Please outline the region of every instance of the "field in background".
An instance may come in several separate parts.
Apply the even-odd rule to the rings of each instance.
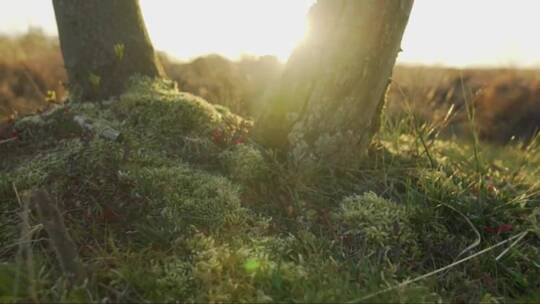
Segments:
[[[0,122],[26,115],[42,110],[47,106],[46,97],[51,101],[60,101],[65,95],[63,83],[66,78],[61,55],[57,39],[46,36],[40,29],[30,29],[25,35],[14,37],[0,34]]]
[[[413,67],[397,66],[394,73],[394,84],[390,90],[387,114],[391,117],[404,117],[412,113],[417,118],[419,123],[428,122],[438,125],[445,125],[446,135],[470,136],[471,130],[469,123],[473,121],[480,138],[487,141],[503,143],[516,139],[526,140],[532,137],[540,126],[540,70],[496,69],[476,69],[462,70],[431,67]]]
[[[529,139],[540,126],[540,70],[490,69],[460,70],[432,67],[419,67],[397,66],[394,75],[394,84],[389,94],[389,101],[386,113],[390,118],[399,118],[412,115],[419,125],[426,123],[445,126],[445,136],[471,136],[469,121],[474,121],[481,139],[494,142],[505,143],[514,139]],[[38,29],[31,29],[27,34],[15,37],[0,35],[0,123],[46,109],[53,102],[61,102],[65,97],[66,77],[57,39],[45,35]],[[202,57],[188,63],[175,61],[164,54],[159,55],[169,77],[178,82],[180,89],[200,96],[211,102],[229,107],[233,112],[246,116],[253,116],[258,106],[257,101],[266,88],[279,77],[283,67],[275,57],[246,57],[236,63],[216,55]]]

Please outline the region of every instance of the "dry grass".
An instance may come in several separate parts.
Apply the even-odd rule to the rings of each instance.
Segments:
[[[397,121],[407,116],[416,118],[418,125],[427,122],[436,124],[446,119],[449,126],[444,133],[450,136],[470,137],[470,127],[468,123],[467,104],[473,105],[478,132],[482,140],[500,143],[506,143],[514,138],[526,140],[531,137],[540,126],[540,70],[494,69],[478,69],[462,70],[432,67],[397,66],[395,70],[394,80],[386,113],[389,118]],[[28,33],[15,37],[4,35],[0,37],[0,140],[2,136],[2,122],[17,117],[41,111],[49,105],[46,99],[62,100],[65,95],[64,84],[66,77],[57,39],[46,35],[38,29],[31,29]],[[258,106],[257,101],[269,85],[279,77],[283,67],[274,57],[246,57],[236,62],[214,55],[199,58],[191,62],[178,62],[161,53],[161,60],[170,78],[178,83],[181,90],[200,96],[212,103],[226,106],[234,112],[246,116],[253,116]]]
[[[48,106],[48,101],[60,101],[66,93],[62,84],[66,79],[63,63],[58,43],[54,38],[46,36],[43,32],[37,29],[31,29],[25,35],[14,37],[4,35],[0,36],[0,123],[13,118],[30,114],[42,110]]]
[[[188,63],[179,63],[162,56],[162,62],[168,76],[173,80],[177,82],[181,90],[200,96],[214,104],[219,104],[228,107],[231,111],[242,115],[251,116],[257,106],[257,99],[271,83],[278,78],[283,67],[277,58],[271,56],[257,57],[244,57],[240,61],[234,62],[217,55],[212,55],[198,58]]]
[[[468,114],[473,110],[476,122],[476,127],[481,139],[492,142],[505,143],[515,138],[523,140],[530,139],[540,126],[540,70],[494,69],[474,69],[462,70],[431,67],[410,67],[398,66],[395,71],[394,80],[394,85],[391,90],[387,114],[390,117],[404,117],[412,113],[420,122],[436,123],[448,118],[449,110],[451,114],[447,132],[449,135],[466,136],[471,137]]]

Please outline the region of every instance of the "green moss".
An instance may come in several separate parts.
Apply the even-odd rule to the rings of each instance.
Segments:
[[[67,155],[75,142],[70,142],[59,145],[56,149],[47,151],[49,153],[38,154],[28,161],[19,166],[9,174],[11,181],[22,191],[45,185],[49,176],[53,172],[62,172],[66,165],[67,159]]]
[[[114,300],[118,302],[174,302],[180,299],[185,300],[193,296],[194,286],[191,270],[192,266],[189,262],[185,261],[180,257],[172,256],[158,258],[155,253],[134,253],[120,257],[126,262],[120,264],[117,272],[104,274],[112,281],[111,287],[127,291],[119,298]]]
[[[47,187],[62,197],[74,195],[98,195],[102,197],[107,194],[112,195],[117,187],[119,167],[122,161],[123,151],[121,146],[101,139],[95,139],[88,142],[75,139],[60,143],[57,147],[42,154],[38,154],[31,160],[9,173],[12,180],[20,190],[30,190],[37,187]]]
[[[29,116],[18,121],[14,127],[18,134],[23,144],[32,146],[35,148],[40,147],[44,144],[48,143],[50,144],[61,139],[78,137],[82,135],[83,131],[80,126],[73,121],[74,116],[68,105],[65,106],[58,106],[52,109],[43,115],[39,115]]]
[[[137,78],[132,81],[131,86],[118,102],[113,104],[112,109],[123,123],[123,129],[132,136],[134,140],[155,148],[175,150],[173,151],[179,152],[194,139],[203,138],[212,139],[213,132],[221,132],[222,139],[232,137],[246,124],[245,120],[222,107],[216,107],[210,104],[203,99],[187,93],[180,92],[175,88],[173,83],[163,80],[153,80],[146,78]],[[214,148],[208,143],[204,147],[208,150]]]
[[[221,244],[212,238],[197,234],[191,241],[191,249],[195,254],[192,273],[200,293],[194,296],[195,302],[272,302],[281,300],[281,294],[287,293],[291,296],[291,285],[300,283],[307,278],[308,274],[302,266],[289,262],[281,261],[276,252],[272,252],[268,246],[268,240],[260,240],[243,241],[239,239],[228,244]]]
[[[267,173],[268,167],[263,156],[259,150],[249,145],[244,144],[240,144],[222,153],[220,156],[222,163],[230,177],[234,180],[243,184],[252,183],[257,183]]]
[[[0,210],[6,214],[0,225],[6,225],[4,232],[0,232],[1,243],[15,243],[19,235],[19,224],[20,218],[12,211],[20,205],[11,185],[15,185],[19,193],[23,197],[31,191],[38,188],[48,191],[64,213],[66,224],[70,228],[70,233],[76,242],[91,238],[96,240],[101,238],[92,236],[97,231],[88,228],[95,228],[98,221],[102,223],[106,220],[104,210],[116,212],[125,215],[129,214],[131,200],[128,200],[129,186],[121,180],[121,167],[123,163],[123,150],[120,145],[97,138],[86,142],[78,139],[58,141],[55,147],[41,151],[20,165],[0,176]],[[16,245],[13,250],[17,249]]]
[[[417,253],[416,242],[416,235],[412,229],[409,221],[410,215],[409,211],[404,207],[378,196],[373,192],[348,197],[343,200],[338,211],[334,213],[334,219],[338,226],[338,232],[342,240],[342,248],[346,254],[353,254],[357,255],[361,258],[370,256],[374,254],[380,258],[386,255],[383,260],[388,258],[392,261],[398,262],[400,261],[414,260]]]
[[[199,234],[190,240],[190,247],[194,254],[192,274],[197,289],[192,300],[196,302],[283,302],[336,303],[347,302],[378,290],[379,286],[388,284],[392,276],[388,270],[372,266],[367,259],[351,262],[335,259],[329,256],[331,246],[320,246],[325,240],[318,240],[303,235],[281,238],[275,235],[263,238],[259,237],[243,238],[239,236],[232,241],[226,242]],[[377,297],[376,300],[384,303],[406,301],[417,302],[437,298],[423,285],[411,285],[397,293],[391,293]]]
[[[169,230],[183,232],[192,225],[199,229],[208,230],[218,230],[228,225],[239,225],[243,220],[244,212],[241,205],[237,187],[230,183],[227,179],[191,169],[186,166],[178,165],[174,167],[152,168],[144,168],[130,172],[135,184],[134,194],[146,198],[150,201],[152,208],[160,214],[170,227]]]
[[[156,134],[161,133],[163,137],[167,137],[170,140],[184,136],[188,133],[204,133],[215,128],[222,118],[220,113],[211,105],[202,99],[187,93],[181,93],[175,90],[172,83],[158,80],[156,81],[145,79],[135,79],[127,91],[113,107],[117,114],[126,117],[126,122],[131,126],[137,129]]]

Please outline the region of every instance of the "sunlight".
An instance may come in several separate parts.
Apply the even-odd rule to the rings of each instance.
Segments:
[[[179,59],[186,60],[206,54],[217,53],[235,60],[244,54],[259,55],[274,55],[284,62],[305,35],[307,27],[306,15],[315,0],[186,0],[169,1],[140,0],[147,27],[155,47]],[[459,67],[484,65],[497,66],[540,66],[540,40],[531,38],[530,31],[540,27],[540,19],[536,16],[540,8],[540,0],[517,0],[511,3],[507,0],[453,0],[416,0],[408,27],[403,40],[403,50],[398,62],[410,64],[436,64]],[[43,27],[50,35],[57,32],[51,1],[29,0],[16,0],[0,9],[0,33],[22,33],[30,26]]]
[[[540,40],[533,38],[535,30],[540,27],[540,20],[537,16],[540,9],[540,0],[517,0],[513,1],[501,0],[416,0],[403,41],[404,52],[400,55],[400,62],[407,63],[431,65],[435,64],[458,67],[473,66],[540,66]]]
[[[172,55],[181,58],[192,58],[198,56],[217,52],[235,60],[245,54],[268,55],[276,55],[281,61],[285,61],[295,47],[305,35],[307,28],[307,21],[305,17],[314,0],[282,0],[264,1],[242,0],[217,1],[211,0],[185,1],[168,1],[142,0],[141,4],[150,34],[155,44]]]

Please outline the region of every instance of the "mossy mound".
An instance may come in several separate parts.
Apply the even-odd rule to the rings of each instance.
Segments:
[[[112,108],[119,117],[125,118],[124,122],[129,129],[139,133],[141,140],[148,136],[152,141],[167,138],[166,142],[177,140],[191,134],[207,135],[223,121],[221,114],[211,105],[202,99],[187,93],[181,93],[175,90],[174,84],[163,81],[158,82],[147,79],[138,79]]]
[[[57,107],[44,114],[23,118],[12,126],[19,139],[0,147],[0,168],[4,170],[0,176],[0,192],[2,196],[2,206],[9,210],[19,204],[12,185],[21,193],[40,188],[46,189],[66,212],[65,219],[73,230],[75,241],[82,241],[92,237],[96,229],[105,228],[111,223],[121,223],[127,230],[145,211],[160,212],[151,220],[168,222],[169,234],[188,231],[191,226],[203,230],[215,230],[224,225],[238,224],[242,222],[242,211],[237,187],[219,174],[219,154],[231,148],[233,137],[247,135],[250,123],[221,107],[216,107],[197,97],[179,91],[169,81],[140,78],[133,80],[129,90],[118,99],[99,103],[76,103]],[[3,243],[16,242],[16,228],[1,234]],[[121,135],[110,139],[102,136],[108,129]],[[190,166],[206,167],[215,173],[206,173]],[[17,219],[13,212],[10,217],[15,223]]]
[[[165,81],[152,81],[148,79],[136,79],[127,93],[122,96],[118,102],[113,104],[111,110],[122,120],[122,128],[132,140],[142,143],[147,147],[157,148],[166,150],[170,153],[198,154],[219,150],[225,146],[231,145],[240,140],[244,140],[252,124],[251,122],[233,114],[227,108],[212,105],[200,98],[188,93],[178,92],[172,83]]]
[[[237,187],[223,177],[215,176],[180,165],[175,167],[143,168],[129,173],[134,183],[134,195],[148,198],[153,210],[159,214],[169,224],[171,232],[183,232],[193,225],[196,229],[215,230],[227,225],[241,225],[245,214],[242,209]],[[160,221],[159,225],[167,224]]]
[[[268,172],[269,169],[265,159],[260,150],[248,144],[240,144],[226,150],[220,154],[221,162],[230,178],[242,184],[253,184],[261,181]]]
[[[75,103],[58,106],[43,114],[24,118],[14,124],[12,128],[19,140],[18,144],[6,145],[1,152],[15,156],[17,151],[26,153],[37,149],[42,150],[52,147],[60,141],[70,139],[90,139],[94,137],[107,138],[106,133],[112,131],[119,133],[118,141],[124,141],[124,146],[134,152],[155,150],[169,158],[183,158],[187,161],[209,162],[217,154],[229,147],[245,141],[253,122],[235,115],[224,107],[212,105],[200,98],[177,90],[174,83],[164,80],[154,80],[147,78],[133,78],[127,92],[116,100],[104,101],[100,103]]]

